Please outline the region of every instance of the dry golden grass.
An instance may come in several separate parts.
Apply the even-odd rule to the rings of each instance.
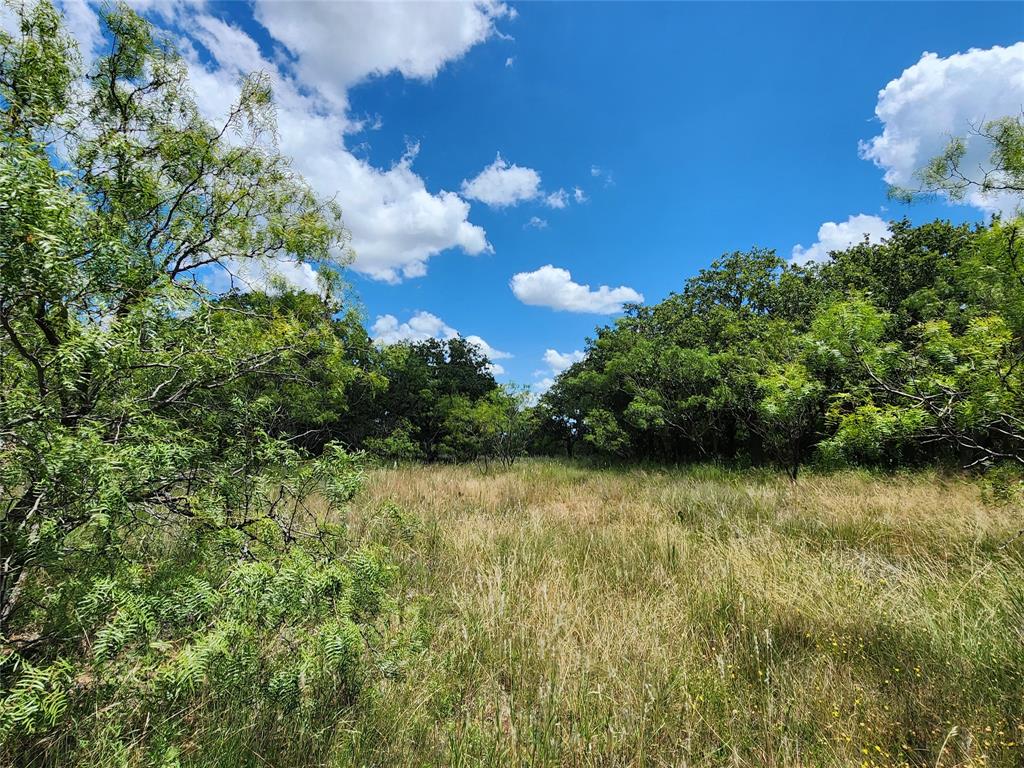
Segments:
[[[1019,543],[1003,547],[1021,525],[1016,508],[984,504],[977,484],[929,473],[877,479],[861,473],[809,476],[795,485],[775,475],[700,467],[687,470],[593,470],[551,461],[528,461],[507,472],[470,467],[418,466],[374,470],[350,523],[358,534],[387,540],[399,564],[399,593],[422,612],[387,631],[396,637],[427,637],[405,656],[398,674],[370,689],[339,733],[337,762],[358,765],[476,765],[643,766],[722,765],[1020,765],[1024,759],[1024,621],[1018,601],[1024,587]]]

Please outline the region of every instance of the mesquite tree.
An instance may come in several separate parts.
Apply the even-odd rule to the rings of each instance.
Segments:
[[[44,2],[16,7],[21,29],[0,36],[0,648],[0,744],[58,727],[67,706],[107,714],[126,744],[140,744],[130,725],[147,711],[136,704],[155,698],[157,708],[208,683],[225,695],[244,695],[252,717],[268,716],[262,708],[309,700],[310,691],[340,691],[361,643],[357,624],[379,610],[380,567],[375,557],[354,555],[332,526],[330,510],[358,488],[359,470],[345,453],[330,445],[313,461],[281,427],[282,391],[315,381],[343,381],[348,363],[330,319],[339,311],[336,265],[345,258],[346,235],[335,203],[319,199],[276,149],[273,104],[267,80],[257,75],[242,83],[239,99],[222,124],[213,127],[199,112],[189,92],[185,65],[144,19],[124,7],[104,13],[110,50],[84,73],[54,9]],[[213,294],[206,286],[214,271],[277,258],[320,263],[322,295],[293,294],[279,286],[263,298]]]

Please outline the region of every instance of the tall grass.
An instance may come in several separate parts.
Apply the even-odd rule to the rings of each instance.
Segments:
[[[1024,758],[1024,545],[1018,508],[986,502],[977,483],[930,473],[880,477],[854,472],[805,477],[795,484],[771,473],[704,466],[675,471],[647,468],[601,470],[537,459],[506,470],[468,466],[415,466],[376,469],[344,521],[352,548],[371,552],[384,543],[391,581],[388,608],[363,628],[368,642],[361,682],[343,696],[312,698],[285,714],[222,683],[216,700],[199,699],[190,710],[151,711],[143,700],[96,712],[72,730],[90,739],[20,755],[17,766],[125,765],[309,768],[313,766],[895,766],[1021,766]]]
[[[773,475],[700,467],[687,470],[591,470],[550,461],[529,461],[507,471],[431,466],[377,470],[349,524],[356,535],[387,538],[400,565],[401,596],[423,607],[420,624],[431,636],[394,677],[366,690],[335,733],[330,764],[398,766],[451,765],[659,766],[664,765],[1021,765],[1024,758],[1024,623],[1019,602],[1024,585],[1018,542],[1005,546],[1020,526],[1017,509],[984,504],[976,484],[930,473],[884,478],[854,473],[807,477],[795,485]]]

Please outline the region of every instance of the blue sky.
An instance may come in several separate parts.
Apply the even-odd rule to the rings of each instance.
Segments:
[[[538,385],[567,360],[545,353],[579,351],[596,325],[613,320],[616,300],[638,294],[657,302],[722,252],[758,245],[819,258],[844,239],[882,238],[886,218],[980,220],[1001,207],[999,201],[903,205],[886,200],[886,180],[907,181],[912,168],[979,117],[989,119],[1024,109],[1024,43],[1024,5],[1012,3],[483,3],[468,4],[214,3],[150,0],[143,9],[178,37],[191,67],[200,105],[212,116],[225,107],[239,72],[271,68],[282,104],[282,145],[320,192],[337,195],[353,234],[358,259],[351,276],[371,326],[383,338],[458,331],[502,352],[503,380]],[[85,0],[65,2],[76,35],[96,42]],[[520,297],[510,289],[511,277],[547,266],[555,269],[523,281]],[[416,313],[431,313],[433,320],[406,325]],[[472,183],[490,165],[493,173]]]
[[[979,219],[984,213],[964,206],[895,204],[888,201],[881,170],[858,156],[858,143],[880,132],[874,113],[878,91],[929,50],[942,56],[976,47],[1013,44],[1024,34],[1020,4],[705,4],[533,3],[518,5],[519,17],[501,25],[515,40],[494,40],[473,50],[426,86],[393,77],[358,88],[352,96],[355,109],[383,114],[384,127],[367,138],[374,161],[382,165],[400,151],[407,136],[421,142],[416,167],[433,187],[452,189],[493,160],[496,151],[515,163],[538,169],[547,186],[582,186],[590,201],[556,211],[531,203],[495,211],[475,203],[471,220],[484,226],[496,253],[469,258],[455,252],[431,260],[428,276],[391,287],[362,278],[356,282],[371,316],[388,312],[402,319],[418,309],[434,312],[455,328],[468,329],[517,356],[501,363],[517,379],[530,381],[546,348],[576,350],[602,317],[521,305],[507,286],[511,274],[551,263],[569,269],[580,283],[632,286],[649,301],[659,300],[720,253],[759,244],[788,255],[794,244],[815,242],[819,225],[863,212],[888,217]],[[533,215],[549,222],[545,229],[523,228]],[[593,165],[610,173],[613,183],[589,174]]]

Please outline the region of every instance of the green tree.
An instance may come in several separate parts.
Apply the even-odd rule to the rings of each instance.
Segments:
[[[318,199],[275,148],[272,98],[265,78],[249,77],[224,125],[214,128],[201,118],[188,90],[184,65],[141,18],[122,6],[105,12],[111,50],[83,74],[52,6],[16,4],[17,34],[0,33],[0,644],[0,755],[43,753],[48,743],[97,747],[104,733],[123,750],[146,750],[161,739],[184,742],[185,724],[167,720],[159,734],[143,728],[146,714],[190,708],[197,716],[242,697],[246,731],[270,740],[291,713],[339,706],[361,677],[364,625],[381,609],[388,568],[378,554],[353,550],[330,520],[360,485],[359,465],[340,448],[327,444],[315,460],[304,451],[293,430],[326,403],[302,400],[304,389],[353,380],[352,357],[332,317],[341,309],[337,276],[347,237],[335,204]],[[320,264],[321,296],[298,295],[274,286],[269,295],[217,296],[205,288],[205,275],[249,261],[279,258]]]
[[[973,126],[967,136],[952,138],[942,153],[929,161],[917,174],[922,188],[917,191],[895,188],[890,191],[897,198],[911,200],[921,194],[943,192],[954,200],[964,200],[971,191],[987,196],[1004,193],[1016,197],[1024,196],[1024,117],[1017,115],[1003,117]],[[976,142],[985,144],[989,151],[987,166],[964,167],[969,145]]]
[[[478,403],[479,418],[487,422],[490,426],[488,430],[488,450],[504,467],[512,467],[517,460],[526,453],[530,442],[536,429],[536,422],[534,413],[530,406],[530,393],[525,389],[508,386],[494,390]]]
[[[916,227],[899,220],[884,243],[860,243],[836,253],[825,263],[800,267],[784,264],[769,251],[727,254],[687,282],[682,291],[653,306],[633,306],[612,326],[599,329],[583,360],[564,372],[540,402],[541,434],[566,440],[581,439],[590,450],[671,460],[710,458],[777,461],[792,474],[816,452],[829,461],[877,463],[893,466],[929,460],[956,461],[963,465],[1018,459],[1021,412],[1018,376],[1024,326],[1024,255],[1019,223],[997,221],[986,227],[935,222]]]
[[[71,49],[48,5],[23,8],[21,37],[3,36],[0,184],[0,325],[3,331],[3,424],[7,512],[4,518],[4,569],[0,575],[0,620],[11,615],[27,562],[34,562],[42,528],[58,540],[89,520],[90,512],[67,497],[70,488],[91,496],[95,477],[115,454],[164,437],[181,446],[175,427],[187,412],[203,409],[208,399],[257,374],[287,376],[279,367],[295,363],[296,349],[322,332],[275,308],[248,309],[210,300],[197,280],[199,268],[279,255],[327,262],[344,237],[336,208],[319,201],[272,149],[269,92],[261,79],[248,81],[224,128],[216,130],[203,123],[187,92],[183,65],[153,37],[147,23],[123,8],[107,15],[113,50],[98,62],[83,100],[74,100],[70,76],[36,75],[37,69],[71,73]],[[166,492],[181,478],[165,476],[199,460],[204,447],[194,444],[175,469],[146,467],[128,498],[143,499]],[[67,163],[56,161],[46,139],[65,127]],[[227,131],[239,132],[243,142],[226,141]],[[38,105],[66,104],[60,113]],[[148,421],[145,435],[133,433]],[[57,58],[43,61],[41,50]]]
[[[825,390],[823,383],[815,378],[801,362],[796,361],[777,366],[759,381],[758,387],[760,395],[756,410],[755,430],[785,469],[791,480],[795,481],[806,454],[813,445],[816,432],[824,410]]]
[[[421,342],[390,345],[382,351],[380,373],[387,383],[377,394],[374,410],[378,423],[373,433],[374,445],[379,448],[384,445],[376,441],[393,436],[399,441],[401,432],[419,446],[418,453],[428,459],[469,460],[476,455],[465,440],[461,449],[455,446],[462,438],[454,424],[467,418],[468,410],[499,387],[490,371],[490,363],[477,347],[459,336],[448,340],[429,339]]]

